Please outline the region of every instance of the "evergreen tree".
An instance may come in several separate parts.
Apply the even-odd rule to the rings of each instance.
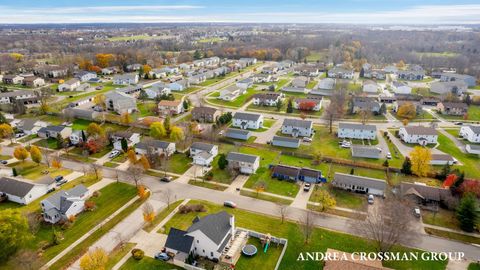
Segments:
[[[387,108],[385,103],[382,103],[381,107],[380,108],[379,114],[385,114],[387,112]]]
[[[183,106],[184,110],[188,110],[189,106],[189,104],[187,100],[184,100],[183,102]]]
[[[292,113],[293,111],[293,106],[292,101],[290,98],[287,105],[287,109],[286,112],[288,113]]]
[[[444,180],[451,172],[451,169],[449,163],[446,163],[442,168],[442,169],[438,177],[440,180]]]
[[[18,176],[18,175],[17,171],[15,167],[13,167],[12,170],[12,174],[14,177]]]
[[[64,147],[64,143],[65,143],[63,138],[60,133],[58,134],[57,135],[57,149],[62,149]]]
[[[228,164],[228,160],[226,159],[225,154],[220,154],[219,160],[218,161],[218,165],[221,170],[225,169]]]
[[[352,175],[354,175],[354,168],[351,168],[350,173]]]
[[[412,163],[411,165],[411,161],[409,157],[406,157],[402,165],[401,171],[403,174],[410,175],[412,173],[411,169]]]
[[[383,164],[383,166],[388,168],[389,166],[389,164],[388,159],[386,159]]]
[[[125,152],[127,152],[128,148],[128,143],[126,139],[124,138],[122,138],[121,143],[122,150]]]
[[[463,196],[457,209],[457,218],[460,224],[461,229],[467,232],[473,232],[475,226],[479,216],[478,207],[476,199],[474,193],[468,193]]]
[[[0,124],[8,123],[7,122],[7,120],[2,112],[0,112]]]
[[[197,60],[202,58],[202,55],[200,51],[198,50],[197,49],[194,53],[193,57],[196,61]]]

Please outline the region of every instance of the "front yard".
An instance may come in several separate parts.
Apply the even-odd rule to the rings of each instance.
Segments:
[[[247,89],[246,93],[237,97],[237,98],[232,101],[225,101],[220,99],[214,98],[208,98],[209,96],[207,97],[207,101],[211,103],[223,106],[232,107],[238,108],[244,105],[254,94],[259,93],[262,91],[257,91],[252,88],[248,88],[250,89]]]
[[[318,194],[321,190],[325,190],[332,196],[333,196],[336,202],[336,206],[344,208],[348,208],[353,210],[362,211],[366,211],[367,207],[367,196],[339,189],[323,184],[324,185],[316,185],[315,188],[310,197],[310,202],[319,202]]]
[[[17,172],[17,174],[27,179],[34,180],[32,181],[38,180],[44,177],[49,176],[53,178],[58,175],[65,176],[73,172],[69,169],[60,168],[58,169],[52,167],[48,168],[45,164],[38,164],[31,161],[27,161],[23,162],[19,161],[14,163],[9,164],[8,167],[15,168]],[[44,174],[41,172],[48,172],[49,173]]]
[[[437,149],[441,151],[451,155],[461,162],[464,166],[454,166],[461,170],[465,171],[465,176],[471,178],[475,178],[480,179],[480,159],[478,155],[472,154],[464,153],[447,137],[441,133],[438,133],[438,140],[439,146]]]
[[[467,113],[468,116],[466,120],[475,121],[480,121],[480,106],[476,105],[470,105]],[[440,118],[441,117],[448,120],[465,120],[463,116],[448,115],[440,114]]]

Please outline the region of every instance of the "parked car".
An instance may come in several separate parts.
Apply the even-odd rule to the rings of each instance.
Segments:
[[[7,165],[8,163],[8,161],[6,160],[0,160],[0,163],[4,165]]]
[[[463,122],[456,122],[453,124],[458,125],[463,125]]]
[[[120,153],[121,152],[117,150],[113,150],[109,155],[108,157],[110,158],[114,158],[118,156]]]
[[[386,155],[387,160],[388,159],[392,159],[392,156],[390,152],[389,151]]]
[[[64,177],[60,175],[59,175],[54,178],[56,182],[58,182],[64,179]]]
[[[308,137],[303,137],[303,141],[306,142],[312,142],[312,138]]]
[[[374,202],[374,197],[371,193],[369,196],[368,194],[368,199],[367,199],[369,204],[373,204]]]
[[[220,136],[223,136],[224,134],[224,130],[221,130],[219,133]]]
[[[224,206],[226,207],[235,208],[237,207],[236,203],[235,203],[231,201],[224,201]]]
[[[154,257],[155,259],[164,261],[168,261],[170,258],[167,253],[160,252],[160,253],[155,254]]]
[[[50,193],[56,190],[55,187],[50,188],[48,191],[47,189],[47,193]]]
[[[413,212],[413,213],[415,217],[420,218],[421,214],[419,207],[414,207]]]
[[[17,133],[15,134],[15,138],[19,138],[24,136],[26,134],[22,132],[21,133]]]
[[[343,141],[345,142],[342,142],[341,147],[344,148],[350,148],[351,147],[351,143],[347,141]]]
[[[174,179],[170,176],[164,176],[166,177],[162,177],[160,180],[160,181],[164,182],[168,182],[167,183],[172,181]]]
[[[57,188],[58,187],[68,182],[66,179],[62,179],[64,180],[61,180],[57,182],[56,183]]]
[[[304,186],[303,190],[306,192],[308,192],[311,188],[311,183],[305,183]]]

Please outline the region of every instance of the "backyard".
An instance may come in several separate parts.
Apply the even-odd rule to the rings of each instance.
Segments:
[[[451,155],[461,162],[464,166],[454,166],[461,170],[465,171],[465,176],[467,177],[480,179],[480,159],[478,155],[472,154],[464,153],[447,137],[440,132],[438,135],[438,143],[440,144],[437,149]]]

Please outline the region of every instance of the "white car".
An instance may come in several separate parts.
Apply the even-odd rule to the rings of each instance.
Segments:
[[[342,142],[341,147],[344,148],[350,148],[351,147],[351,143],[349,142]]]
[[[303,141],[306,142],[312,142],[312,138],[308,137],[303,137]]]
[[[368,199],[368,204],[373,204],[374,202],[374,197],[371,193],[369,196],[368,194],[368,198],[367,201]]]
[[[110,158],[114,158],[118,156],[120,153],[121,152],[117,150],[113,150],[109,155],[108,157]]]
[[[390,152],[389,151],[386,155],[387,160],[388,159],[392,159],[392,156]]]

